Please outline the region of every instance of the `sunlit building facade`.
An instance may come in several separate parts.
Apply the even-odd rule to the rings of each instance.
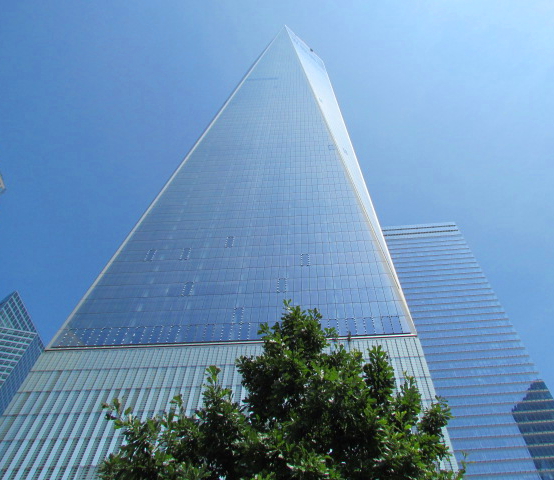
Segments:
[[[457,226],[453,223],[387,227],[383,231],[418,332],[437,393],[447,399],[454,416],[447,427],[459,462],[467,454],[467,477],[478,479],[535,479],[554,480],[554,399],[539,374]]]
[[[554,402],[455,224],[450,223],[396,227],[381,229],[323,63],[306,44],[286,28],[266,48],[122,244],[44,352],[0,419],[0,476],[4,479],[94,479],[100,462],[121,443],[121,436],[103,417],[100,404],[117,397],[145,418],[166,409],[173,395],[182,394],[189,412],[199,406],[205,368],[215,363],[222,368],[221,380],[240,398],[243,394],[234,364],[235,357],[260,353],[259,326],[279,319],[284,299],[322,311],[325,327],[333,327],[359,351],[379,343],[389,352],[399,383],[406,373],[415,377],[426,404],[438,393],[448,399],[455,416],[448,429],[458,461],[467,453],[468,479],[554,480]]]
[[[222,368],[222,383],[233,388],[239,399],[242,393],[234,362],[236,356],[260,352],[258,329],[262,323],[279,320],[284,298],[305,307],[317,307],[325,317],[325,327],[335,327],[341,336],[350,338],[350,345],[365,352],[370,345],[381,344],[389,353],[399,381],[405,373],[414,376],[427,404],[435,394],[419,341],[353,149],[323,63],[305,43],[285,28],[261,55],[69,317],[30,374],[0,421],[0,475],[5,479],[93,479],[100,461],[121,442],[121,437],[104,418],[99,405],[116,397],[145,417],[165,409],[173,396],[181,392],[190,411],[198,407],[205,368],[215,363]]]

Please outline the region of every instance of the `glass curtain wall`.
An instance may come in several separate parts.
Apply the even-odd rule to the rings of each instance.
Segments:
[[[100,405],[116,397],[145,417],[166,408],[170,397],[182,392],[191,411],[198,407],[205,367],[215,364],[223,367],[222,382],[241,393],[233,361],[239,355],[259,352],[258,331],[261,323],[279,320],[285,298],[306,308],[318,307],[325,319],[324,326],[335,327],[341,336],[350,338],[350,345],[363,350],[378,342],[389,351],[399,381],[406,372],[415,377],[426,403],[435,395],[417,336],[322,60],[286,27],[262,54],[66,321],[21,388],[0,422],[0,473],[4,479],[93,479],[99,462],[122,441],[120,433],[104,420]]]
[[[447,399],[454,416],[447,427],[459,462],[467,452],[467,478],[478,479],[528,480],[535,479],[550,480],[554,478],[554,399],[538,374],[534,365],[457,226],[453,223],[391,227],[383,230],[421,341],[437,393]]]

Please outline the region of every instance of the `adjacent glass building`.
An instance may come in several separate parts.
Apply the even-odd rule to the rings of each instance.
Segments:
[[[4,411],[31,369],[44,348],[42,341],[18,293],[14,292],[0,302],[0,415]]]
[[[181,392],[190,411],[198,406],[205,367],[216,364],[223,368],[222,381],[241,396],[240,381],[233,365],[236,356],[259,352],[258,330],[261,323],[274,322],[280,317],[284,299],[322,311],[326,325],[351,338],[350,345],[363,351],[377,342],[389,351],[399,382],[406,372],[416,378],[426,403],[435,395],[419,341],[353,149],[323,63],[306,44],[286,28],[268,46],[90,288],[41,357],[0,421],[0,475],[5,479],[93,479],[99,463],[122,439],[104,418],[99,405],[117,396],[144,416],[163,410],[174,395]]]
[[[437,393],[447,399],[454,416],[448,427],[452,443],[459,461],[467,453],[467,477],[478,479],[554,479],[554,400],[535,367],[456,225],[451,223],[384,228],[384,234],[413,317]]]

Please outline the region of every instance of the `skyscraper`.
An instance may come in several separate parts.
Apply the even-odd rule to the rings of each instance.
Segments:
[[[435,395],[417,335],[323,63],[306,44],[285,28],[261,55],[69,317],[38,362],[1,420],[0,469],[3,478],[92,478],[100,461],[122,439],[102,417],[99,405],[117,396],[144,416],[163,410],[174,395],[181,392],[190,410],[199,404],[204,369],[214,363],[223,368],[222,381],[241,395],[240,382],[233,365],[236,356],[260,351],[257,332],[261,323],[278,320],[285,297],[305,307],[319,308],[327,326],[335,327],[342,336],[352,337],[351,345],[363,351],[379,342],[390,353],[399,381],[406,372],[415,377],[426,403]]]
[[[454,416],[448,427],[452,444],[460,461],[467,452],[468,478],[533,479],[554,480],[554,399],[537,372],[534,365],[456,225],[450,223],[384,228],[384,233],[422,344],[437,393],[447,399]]]
[[[4,411],[44,348],[42,341],[18,293],[14,292],[0,302],[0,415]]]

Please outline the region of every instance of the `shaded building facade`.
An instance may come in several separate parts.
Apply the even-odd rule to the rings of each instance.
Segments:
[[[43,343],[18,292],[13,292],[0,302],[0,415],[4,411],[40,355],[44,349]]]

